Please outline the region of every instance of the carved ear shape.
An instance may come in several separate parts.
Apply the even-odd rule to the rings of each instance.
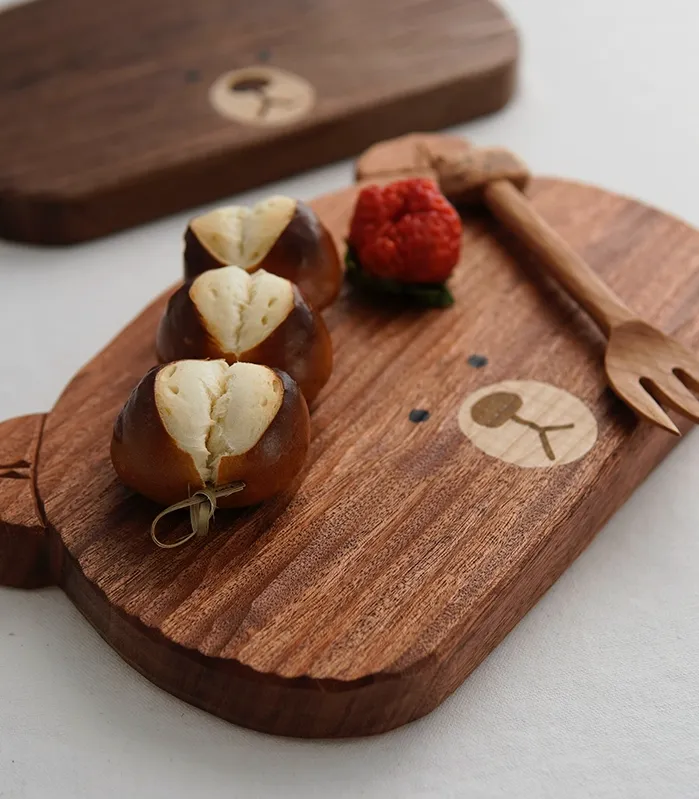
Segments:
[[[44,413],[11,419],[0,423],[0,585],[25,588],[44,586],[52,582],[49,567],[48,541],[42,503],[37,495],[36,481],[32,465],[38,462],[37,457],[45,420]]]

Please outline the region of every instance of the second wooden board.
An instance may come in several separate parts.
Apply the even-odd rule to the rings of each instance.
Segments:
[[[491,0],[310,0],[121,0],[117,4],[86,0],[40,0],[0,14],[0,236],[49,244],[87,240],[357,153],[372,142],[415,129],[439,129],[501,108],[513,90],[518,45],[514,26]]]

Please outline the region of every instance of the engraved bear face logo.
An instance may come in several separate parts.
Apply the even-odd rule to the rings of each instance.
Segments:
[[[315,91],[309,82],[295,74],[270,66],[255,66],[227,72],[220,76],[210,88],[209,97],[212,104],[219,113],[228,118],[241,123],[265,126],[286,124],[297,120],[308,114],[315,102]]]
[[[477,390],[466,399],[459,412],[459,426],[473,444],[487,454],[521,467],[549,467],[563,465],[579,459],[589,451],[597,439],[597,425],[593,415],[582,401],[562,389],[536,381],[505,381]]]

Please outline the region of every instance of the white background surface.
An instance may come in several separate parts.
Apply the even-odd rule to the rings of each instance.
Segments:
[[[0,589],[0,798],[185,797],[472,797],[654,799],[699,797],[699,495],[696,490],[699,434],[691,435],[612,520],[589,549],[451,699],[424,720],[376,739],[339,742],[307,742],[272,738],[236,728],[169,697],[122,663],[57,589],[29,593]],[[507,5],[523,31],[524,51],[519,95],[507,111],[462,129],[477,142],[507,145],[522,155],[536,172],[576,177],[637,196],[699,225],[699,47],[699,4],[691,0],[584,0],[511,0]],[[65,251],[0,244],[0,418],[49,408],[71,375],[154,296],[178,277],[184,215]],[[351,177],[348,163],[278,184],[274,190],[306,197],[344,185]]]

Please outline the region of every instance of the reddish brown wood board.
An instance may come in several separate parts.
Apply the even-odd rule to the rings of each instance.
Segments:
[[[485,214],[465,216],[462,262],[452,282],[456,303],[451,309],[416,312],[370,304],[347,292],[326,314],[336,352],[335,372],[313,409],[311,457],[297,493],[244,513],[219,511],[211,537],[178,550],[160,551],[149,538],[149,526],[158,508],[119,485],[109,461],[111,426],[130,390],[155,360],[153,335],[166,298],[159,298],[76,376],[47,417],[17,419],[0,426],[2,464],[0,486],[0,580],[11,585],[59,584],[105,639],[135,668],[170,693],[235,723],[279,735],[337,737],[379,733],[427,714],[452,692],[535,603],[678,439],[636,420],[605,386],[602,364],[603,340],[587,318],[551,284],[539,281],[527,257]],[[535,207],[641,315],[695,348],[699,345],[699,233],[677,220],[631,200],[572,182],[536,179],[528,191]],[[593,416],[597,435],[581,456],[566,463],[584,436],[566,430],[549,433],[555,462],[549,461],[536,431],[523,427],[495,456],[484,453],[490,433],[512,436],[518,424],[491,416],[468,438],[458,423],[475,394],[489,396],[504,383],[525,398],[519,416],[544,423],[561,397],[563,420],[578,426]],[[353,192],[318,199],[315,208],[341,237]],[[185,515],[172,523],[172,536],[185,532]],[[430,412],[422,422],[410,421],[413,409]],[[535,399],[554,397],[542,412]],[[29,476],[26,480],[6,476],[13,469]]]
[[[495,111],[507,103],[513,89],[518,44],[513,26],[492,0],[298,0],[152,0],[147,3],[131,0],[107,4],[86,0],[38,0],[0,14],[0,236],[36,243],[63,244],[96,237],[357,153],[372,142],[415,129],[437,129]],[[309,85],[316,98],[311,108],[301,84],[262,87],[275,102],[266,106],[254,83],[260,69],[291,72]],[[215,109],[231,100],[242,103],[244,114],[264,112],[261,117],[242,121],[224,116]],[[253,69],[242,84],[227,77],[212,103],[212,85],[230,70]],[[283,124],[266,124],[279,113]]]

